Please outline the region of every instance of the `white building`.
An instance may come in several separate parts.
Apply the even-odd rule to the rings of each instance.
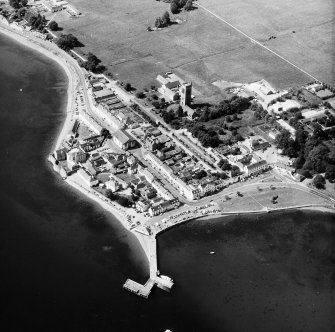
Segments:
[[[136,147],[136,140],[124,130],[119,130],[114,133],[112,138],[114,143],[119,147],[124,150],[128,150],[128,149]]]
[[[77,173],[79,176],[84,182],[87,186],[92,187],[98,184],[100,182],[96,179],[90,174],[85,170],[82,168],[80,168],[77,172]]]
[[[79,163],[83,163],[86,161],[87,157],[86,153],[81,149],[79,148],[75,148],[67,152],[66,157],[68,165],[70,169],[75,165]]]
[[[268,169],[269,167],[268,163],[264,160],[262,160],[260,161],[247,166],[245,166],[244,170],[248,176],[249,175],[254,174],[264,170]]]

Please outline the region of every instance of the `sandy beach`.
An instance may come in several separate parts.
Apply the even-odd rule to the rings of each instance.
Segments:
[[[76,62],[71,57],[61,50],[55,45],[43,40],[26,35],[24,36],[17,31],[13,31],[7,26],[0,23],[0,32],[20,43],[48,57],[60,65],[66,73],[68,80],[67,99],[67,103],[65,111],[66,115],[63,126],[61,128],[51,152],[60,147],[65,137],[71,129],[73,122],[72,117],[74,110],[74,104],[76,87],[79,81],[79,79],[77,75],[70,65],[69,61]],[[91,191],[82,187],[77,183],[70,179],[66,179],[65,181],[84,195],[95,201],[103,208],[109,212],[118,219],[121,224],[127,229],[125,217],[126,218],[125,214],[122,208],[115,207],[101,199]],[[149,257],[148,249],[149,247],[145,237],[136,231],[132,231],[140,243],[147,257]],[[72,62],[71,65],[77,65],[79,70],[81,70],[78,64]]]
[[[66,118],[58,136],[58,138],[54,145],[53,150],[58,148],[61,144],[64,138],[70,129],[72,123],[71,118],[71,114],[73,111],[73,106],[75,98],[75,94],[76,86],[78,82],[78,78],[75,72],[69,65],[70,65],[69,61],[76,62],[72,58],[59,48],[55,45],[50,42],[43,40],[27,34],[27,31],[24,36],[18,31],[13,31],[10,27],[0,23],[0,32],[20,43],[25,46],[30,48],[40,53],[56,62],[56,63],[62,67],[68,79],[67,100],[67,105],[65,110],[66,114]]]

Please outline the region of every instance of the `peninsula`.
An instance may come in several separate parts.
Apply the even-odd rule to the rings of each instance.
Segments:
[[[203,105],[198,91],[194,92],[192,82],[184,79],[172,71],[157,73],[157,84],[136,93],[130,83],[124,83],[113,78],[111,74],[98,67],[100,60],[92,56],[86,57],[71,48],[63,47],[57,35],[49,39],[53,32],[46,26],[49,22],[41,20],[43,28],[32,28],[32,23],[22,18],[17,12],[26,6],[22,6],[11,12],[0,10],[0,32],[53,59],[63,68],[68,78],[66,119],[48,159],[54,169],[67,183],[92,199],[118,218],[121,224],[137,237],[148,259],[150,268],[148,281],[143,285],[129,279],[125,281],[124,288],[147,299],[154,285],[169,291],[175,283],[170,277],[160,274],[164,267],[158,265],[157,236],[170,228],[187,221],[212,216],[252,213],[267,213],[288,209],[304,208],[333,210],[335,206],[334,191],[334,137],[335,117],[334,104],[335,88],[312,77],[311,81],[297,88],[279,90],[263,79],[248,83],[218,82],[220,86],[225,85],[224,97],[220,103]],[[71,16],[77,16],[81,13],[73,6],[67,4],[57,10],[66,10]],[[44,11],[55,12],[55,8],[42,1]],[[25,11],[42,9],[33,3]]]

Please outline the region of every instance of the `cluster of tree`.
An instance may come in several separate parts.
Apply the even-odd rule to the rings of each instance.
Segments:
[[[167,11],[160,17],[156,18],[155,23],[155,27],[158,28],[162,28],[170,25],[171,23],[171,21],[169,13]]]
[[[81,64],[85,69],[94,73],[101,73],[106,69],[104,65],[101,65],[101,60],[96,57],[98,56],[96,56],[90,52],[89,52],[87,57],[87,61],[85,62],[81,62]]]
[[[105,193],[105,196],[112,201],[116,201],[119,204],[124,207],[128,207],[131,206],[132,202],[131,200],[126,197],[114,193],[109,189],[107,189]]]
[[[234,165],[231,167],[231,176],[234,177],[238,176],[242,173],[241,172],[238,166]]]
[[[56,43],[58,47],[62,49],[67,51],[74,48],[74,47],[81,46],[81,44],[76,37],[71,34],[63,34],[57,39]]]
[[[24,7],[26,7],[28,2],[28,0],[9,0],[9,4],[12,8],[17,9]]]
[[[250,108],[253,112],[254,110],[254,116],[257,120],[261,120],[266,118],[265,117],[269,114],[268,113],[260,104],[256,103],[252,103]]]
[[[194,178],[199,179],[203,178],[207,176],[207,174],[205,170],[201,170],[195,174],[194,177]]]
[[[193,136],[197,138],[204,147],[210,147],[214,148],[218,146],[221,142],[217,133],[215,129],[213,128],[207,128],[201,123],[194,123],[191,122],[187,123],[186,128],[191,132]]]
[[[325,173],[325,178],[331,181],[335,181],[335,157],[334,136],[334,132],[330,132],[328,133],[324,132],[319,124],[315,123],[312,136],[308,134],[301,125],[295,133],[295,139],[293,139],[287,130],[282,130],[280,134],[276,138],[275,143],[279,149],[283,149],[283,154],[284,154],[290,157],[296,157],[294,167],[303,175],[310,178],[313,174],[320,173]]]
[[[152,98],[156,100],[152,102],[152,105],[157,109],[162,109],[166,107],[166,102],[164,98],[162,98],[159,100],[158,101],[158,96],[154,94],[152,97]]]
[[[330,111],[328,111],[325,113],[329,116],[319,119],[318,122],[319,123],[327,128],[331,127],[335,125],[335,117],[328,112]]]
[[[217,177],[217,178],[225,180],[226,179],[229,177],[225,172],[216,172],[218,173],[214,173],[213,176]]]
[[[241,163],[246,165],[250,164],[250,163],[252,159],[252,155],[247,155],[245,156],[241,159],[240,160]]]
[[[225,116],[228,122],[238,119],[238,113],[241,113],[247,109],[250,105],[249,99],[241,97],[235,96],[230,99],[221,101],[218,105],[210,107],[206,106],[202,108],[197,108],[196,113],[198,116],[198,122],[205,122]]]
[[[193,8],[193,1],[191,0],[171,0],[170,3],[170,8],[172,13],[175,14],[179,13],[182,8],[183,8],[188,11],[192,10]]]
[[[231,170],[232,166],[227,159],[221,159],[218,163],[218,168],[219,166],[222,170],[226,171],[227,169],[228,171]]]
[[[44,16],[43,16],[39,14],[36,15],[35,13],[27,11],[25,14],[25,19],[31,27],[32,29],[36,29],[40,31],[44,30],[45,27],[47,22]]]
[[[168,124],[175,124],[176,120],[179,122],[178,118],[179,119],[184,116],[183,108],[179,105],[178,109],[175,111],[171,109],[170,111],[163,110],[161,114],[164,121]]]

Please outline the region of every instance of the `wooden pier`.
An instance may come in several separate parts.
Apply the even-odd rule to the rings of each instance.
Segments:
[[[124,283],[123,288],[135,294],[147,299],[150,294],[152,289],[155,285],[160,288],[166,291],[170,291],[174,283],[172,279],[166,276],[160,274],[157,268],[157,257],[156,238],[153,236],[148,236],[149,244],[149,257],[150,277],[147,282],[143,285],[134,281],[129,279]]]
[[[155,283],[150,279],[143,285],[140,284],[130,279],[127,279],[127,280],[123,286],[125,289],[135,294],[147,299],[148,298]]]

